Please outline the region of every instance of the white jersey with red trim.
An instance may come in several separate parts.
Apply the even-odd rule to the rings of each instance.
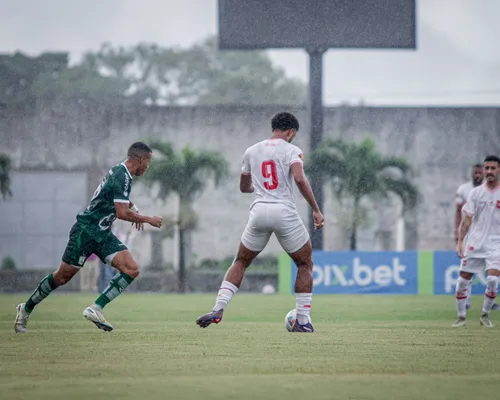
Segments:
[[[250,208],[255,204],[260,202],[265,203],[282,203],[294,209],[296,208],[291,167],[294,163],[302,163],[303,153],[298,147],[282,139],[267,139],[256,144],[248,148],[244,153],[241,173],[252,175],[252,182],[254,186],[254,200]]]
[[[493,191],[487,188],[486,183],[471,190],[462,209],[465,214],[472,217],[472,222],[467,235],[465,249],[468,258],[472,258],[476,257],[481,258],[490,256],[491,254],[500,252],[500,187]]]
[[[470,181],[459,186],[456,193],[455,198],[457,206],[458,205],[462,205],[466,203],[466,200],[470,192],[474,187],[473,183]]]

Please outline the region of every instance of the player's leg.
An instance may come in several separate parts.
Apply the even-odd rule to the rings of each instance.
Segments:
[[[492,308],[495,303],[498,289],[498,284],[500,273],[500,262],[499,257],[495,257],[491,259],[487,259],[486,271],[487,279],[487,284],[484,297],[482,312],[480,320],[481,325],[488,327],[494,327],[489,317],[489,314]]]
[[[484,260],[476,258],[464,258],[461,262],[459,277],[458,277],[456,285],[456,300],[457,320],[453,323],[452,327],[459,327],[466,326],[466,304],[471,281],[475,273],[481,273],[484,265]]]
[[[232,298],[236,293],[241,285],[246,269],[260,252],[251,250],[245,247],[244,243],[240,243],[238,252],[231,266],[227,271],[221,284],[217,295],[215,304],[211,312],[199,317],[196,322],[201,328],[205,328],[214,323],[218,324],[221,320],[225,309]]]
[[[64,262],[62,262],[58,270],[44,277],[25,303],[22,303],[17,306],[17,311],[15,323],[15,331],[18,333],[23,333],[27,331],[27,324],[29,317],[36,305],[42,301],[54,290],[70,281],[75,274],[79,271],[79,268],[74,267]]]
[[[290,256],[297,267],[297,275],[294,289],[296,296],[296,322],[292,328],[292,332],[314,332],[310,319],[310,315],[312,300],[313,277],[312,272],[313,268],[312,251],[312,247],[308,231],[298,213],[294,210],[283,208],[282,211],[281,225],[275,233],[282,247]]]
[[[125,245],[113,235],[111,233],[101,244],[97,254],[103,262],[111,265],[119,271],[110,281],[108,285],[94,303],[88,307],[83,312],[83,316],[95,324],[100,329],[107,331],[113,330],[112,325],[105,319],[102,311],[104,307],[121,294],[139,275],[139,269],[132,255]]]
[[[79,270],[85,262],[88,254],[88,243],[79,225],[75,224],[71,229],[68,242],[59,268],[54,272],[44,277],[25,303],[22,303],[17,306],[17,313],[15,323],[15,331],[18,333],[23,333],[27,331],[27,325],[28,319],[35,306],[45,299],[50,293],[58,287],[68,283]]]
[[[310,317],[312,298],[313,276],[312,272],[313,268],[312,253],[312,247],[311,242],[309,239],[306,244],[299,250],[293,253],[289,254],[297,267],[297,275],[294,288],[296,296],[296,323],[292,328],[292,332],[314,332],[311,322]]]
[[[266,218],[264,207],[259,207],[255,206],[252,210],[246,227],[242,235],[241,240],[237,254],[231,266],[227,271],[219,289],[212,312],[206,314],[200,317],[196,320],[196,324],[203,328],[207,328],[211,323],[220,323],[224,311],[227,305],[240,286],[247,268],[255,258],[266,246],[271,236],[271,231],[261,222],[265,222]],[[258,209],[262,210],[259,213]]]
[[[466,306],[466,310],[469,310],[471,307],[472,288],[473,284],[473,280],[472,278],[469,282],[468,292],[467,293]]]
[[[469,286],[474,274],[468,272],[460,271],[459,277],[458,277],[456,285],[456,300],[457,320],[453,323],[452,327],[457,327],[466,326],[466,308],[467,300],[468,296]]]

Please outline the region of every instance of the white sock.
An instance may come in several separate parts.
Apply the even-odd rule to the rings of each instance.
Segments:
[[[498,277],[489,275],[487,278],[487,286],[485,290],[485,294],[484,298],[483,309],[482,308],[483,313],[489,313],[492,307],[495,302],[498,288]]]
[[[456,288],[456,305],[458,316],[465,318],[466,314],[466,303],[468,290],[470,281],[463,278],[463,277],[459,276],[457,281]]]
[[[472,283],[473,279],[472,278],[469,282],[468,292],[466,301],[466,305],[470,307],[471,302],[472,290]]]
[[[296,314],[298,323],[301,325],[307,324],[309,321],[312,299],[312,293],[296,293]]]
[[[223,281],[219,289],[218,294],[216,299],[216,303],[213,309],[215,311],[224,310],[234,294],[238,291],[237,287],[231,283],[227,281]]]

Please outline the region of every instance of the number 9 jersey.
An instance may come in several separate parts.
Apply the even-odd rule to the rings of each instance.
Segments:
[[[242,244],[251,251],[259,252],[263,250],[269,241],[271,234],[275,234],[281,246],[288,254],[292,254],[302,248],[309,239],[309,235],[301,218],[296,208],[291,167],[294,163],[302,163],[302,152],[297,146],[293,145],[282,139],[268,139],[248,148],[243,157],[242,173],[251,175],[254,191],[254,200],[250,208],[249,219],[241,238]]]
[[[257,203],[281,203],[286,205],[293,209],[296,209],[294,189],[293,186],[293,178],[290,166],[295,163],[302,163],[303,155],[302,151],[296,146],[282,139],[267,139],[256,144],[248,148],[244,154],[241,173],[251,175],[254,188],[254,200],[250,208],[251,208]]]

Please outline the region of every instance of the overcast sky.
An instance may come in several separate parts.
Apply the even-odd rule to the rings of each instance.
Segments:
[[[330,50],[324,57],[324,100],[328,105],[342,102],[398,105],[404,104],[493,105],[500,105],[500,0],[417,0],[417,51],[372,51],[362,50],[350,51]],[[69,51],[74,61],[85,51],[97,49],[104,40],[121,46],[141,42],[155,42],[161,45],[188,46],[217,32],[217,0],[0,0],[0,53],[19,51],[34,55],[44,51]],[[308,80],[308,58],[302,50],[276,50],[270,52],[273,62],[285,68],[289,76]]]

